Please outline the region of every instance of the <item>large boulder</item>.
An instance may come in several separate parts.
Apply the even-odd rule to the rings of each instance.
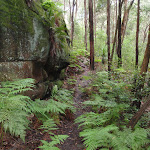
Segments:
[[[1,0],[0,3],[0,81],[10,80],[22,78],[34,78],[38,88],[40,83],[40,90],[35,93],[34,96],[39,95],[40,91],[40,99],[44,96],[48,88],[47,80],[52,80],[59,76],[60,71],[68,64],[68,53],[67,46],[65,50],[60,47],[56,46],[55,39],[55,35],[51,34],[50,27],[46,25],[44,17],[45,12],[42,8],[41,4],[39,0]]]

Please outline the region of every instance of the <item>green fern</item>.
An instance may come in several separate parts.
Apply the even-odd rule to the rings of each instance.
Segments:
[[[118,127],[117,127],[113,125],[108,125],[110,126],[103,127],[99,127],[92,129],[86,129],[81,132],[80,131],[80,136],[83,137],[84,142],[85,146],[86,144],[87,150],[93,150],[106,148],[108,149],[110,148],[116,150],[141,150],[144,145],[149,144],[149,140],[147,137],[147,132],[145,129],[139,128],[141,129],[137,128],[134,132],[130,129],[126,129],[126,127],[123,131],[119,131]]]
[[[26,91],[31,90],[32,87],[34,87],[34,80],[29,78],[30,79],[24,79],[20,80],[3,82],[1,83],[0,94],[0,122],[5,130],[5,132],[8,131],[13,135],[18,136],[24,141],[25,141],[25,130],[27,129],[29,122],[27,118],[32,112],[31,99],[27,96],[22,95],[19,93],[22,93]]]
[[[125,128],[129,120],[129,115],[131,118],[132,114],[130,114],[134,109],[130,105],[131,102],[134,98],[134,96],[130,93],[128,89],[132,86],[121,81],[112,80],[108,80],[108,74],[105,72],[99,72],[101,73],[97,73],[96,77],[91,85],[96,88],[96,92],[92,95],[90,100],[83,102],[84,105],[92,107],[93,112],[89,112],[82,115],[78,117],[74,122],[79,124],[79,127],[82,127],[83,132],[80,132],[80,136],[83,137],[84,143],[87,149],[88,150],[107,149],[107,150],[111,149],[118,150],[137,150],[144,149],[145,145],[149,145],[148,132],[146,129],[140,128],[136,128],[133,132],[131,129]],[[127,90],[126,88],[127,85]]]
[[[61,150],[59,148],[54,145],[61,144],[61,142],[62,142],[68,138],[68,135],[55,135],[50,137],[52,141],[50,142],[49,142],[42,140],[41,141],[43,144],[43,146],[39,146],[38,148],[40,148],[44,150]]]
[[[75,121],[75,123],[80,123],[79,126],[80,128],[81,126],[86,129],[87,128],[91,128],[96,127],[102,125],[108,121],[108,118],[105,117],[105,118],[101,116],[105,114],[100,114],[92,112],[88,113],[86,113],[78,117]]]
[[[124,150],[128,150],[130,149],[135,150],[139,150],[144,149],[143,147],[147,144],[149,144],[149,140],[147,136],[150,131],[150,130],[143,129],[141,128],[136,128],[133,132],[131,129],[127,128],[126,128],[122,131],[118,131],[115,133],[116,137],[117,138],[113,138],[112,143],[113,148],[116,150],[120,149]]]
[[[102,128],[86,129],[81,132],[80,131],[80,136],[83,137],[84,142],[85,146],[86,144],[87,150],[96,150],[97,148],[101,149],[99,148],[109,148],[110,146],[111,138],[112,140],[114,136],[113,136],[112,132],[116,131],[117,129],[118,131],[118,127],[111,125],[109,126],[108,126],[104,128],[102,126]]]
[[[57,130],[58,129],[56,124],[55,123],[53,119],[50,118],[46,120],[43,124],[44,125],[41,125],[40,129],[43,129],[43,132],[46,132],[52,135],[55,135],[50,131]]]

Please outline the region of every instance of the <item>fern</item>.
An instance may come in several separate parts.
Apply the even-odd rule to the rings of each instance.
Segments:
[[[43,146],[39,146],[38,148],[40,148],[44,150],[61,150],[59,148],[54,145],[61,144],[61,142],[62,142],[68,138],[68,135],[55,135],[50,137],[52,140],[53,141],[49,142],[43,140],[41,141],[43,144]]]
[[[87,150],[96,150],[97,148],[101,148],[103,147],[108,148],[110,147],[109,144],[111,141],[112,138],[113,140],[113,136],[112,132],[116,131],[118,128],[115,126],[111,125],[109,126],[108,126],[104,128],[98,128],[90,129],[86,129],[81,132],[80,131],[80,136],[83,137],[84,142],[85,146],[86,144]]]
[[[139,128],[141,129],[137,128],[134,132],[130,129],[126,128],[122,131],[119,131],[118,127],[117,127],[114,125],[108,125],[110,126],[103,127],[99,127],[92,129],[86,129],[81,132],[80,131],[80,136],[83,137],[84,142],[85,146],[86,144],[87,150],[93,150],[107,148],[107,149],[111,148],[115,150],[130,150],[128,149],[134,150],[138,150],[142,149],[142,147],[149,143],[149,139],[147,137],[147,132],[145,129]]]
[[[146,146],[144,145],[149,144],[149,138],[148,140],[147,135],[149,131],[141,128],[138,128],[133,131],[131,129],[127,128],[126,127],[123,131],[119,131],[115,133],[116,137],[117,138],[113,138],[112,142],[112,146],[113,146],[115,150],[121,149],[124,150],[132,149],[133,150],[141,150],[143,146]]]
[[[27,118],[32,112],[31,99],[27,96],[26,96],[19,94],[22,93],[26,91],[31,90],[32,87],[34,87],[34,80],[29,78],[30,79],[24,79],[20,80],[3,82],[1,83],[0,94],[0,122],[5,130],[5,132],[8,131],[13,135],[18,136],[24,141],[25,141],[25,130],[27,129],[29,122],[27,119]]]
[[[83,126],[86,130],[86,128],[91,128],[96,127],[102,125],[109,120],[107,119],[109,118],[105,118],[101,116],[105,114],[100,114],[92,112],[89,113],[86,113],[78,117],[75,121],[75,123],[80,123],[79,126],[79,127]]]
[[[128,122],[129,116],[131,117],[133,115],[128,112],[132,112],[134,109],[130,106],[130,102],[134,100],[134,96],[130,93],[128,89],[132,86],[130,85],[125,83],[121,81],[121,82],[117,80],[108,80],[108,76],[106,72],[99,72],[101,73],[97,73],[96,77],[91,85],[96,88],[96,92],[92,95],[90,100],[83,102],[84,105],[92,107],[93,112],[89,112],[82,115],[78,117],[75,121],[75,123],[79,123],[79,127],[82,127],[83,132],[80,132],[80,136],[83,137],[84,143],[88,150],[107,149],[107,150],[111,149],[118,150],[137,150],[144,149],[145,145],[149,144],[148,133],[148,132],[150,132],[145,129],[141,128],[136,128],[133,132],[131,129],[125,128],[125,127]]]
[[[53,119],[50,118],[46,120],[43,124],[44,125],[41,125],[40,129],[43,129],[43,132],[47,132],[52,135],[55,135],[50,131],[54,130],[57,130],[58,129],[56,124],[55,123]]]
[[[34,111],[34,112],[38,112],[42,114],[51,112],[52,113],[58,114],[57,115],[61,113],[62,114],[64,114],[66,109],[73,108],[73,106],[68,104],[53,100],[54,99],[50,99],[46,101],[42,101],[39,99],[38,99],[33,102],[32,103]]]

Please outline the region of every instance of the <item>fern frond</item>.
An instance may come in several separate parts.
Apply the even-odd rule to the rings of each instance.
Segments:
[[[75,123],[80,123],[79,126],[79,127],[83,126],[85,128],[93,127],[102,125],[109,120],[108,119],[107,117],[103,117],[101,116],[105,114],[100,114],[92,112],[89,113],[87,113],[80,116],[75,120]]]
[[[114,148],[115,150],[122,149],[126,150],[130,149],[135,150],[141,150],[143,146],[146,146],[144,145],[149,144],[149,140],[147,136],[148,133],[146,129],[140,128],[138,128],[133,131],[131,129],[127,128],[126,127],[123,131],[119,131],[115,133],[116,137],[112,140],[112,144],[111,144]]]
[[[40,141],[43,143],[43,146],[38,147],[44,150],[61,150],[59,148],[55,146],[55,145],[59,144],[68,138],[68,135],[55,135],[50,137],[52,140],[52,141],[48,143],[47,141],[42,141],[44,140]]]
[[[56,101],[52,99],[50,99],[46,101],[43,101],[38,99],[36,100],[32,103],[32,104],[34,108],[32,108],[36,111],[34,112],[39,112],[43,114],[49,112],[57,114],[61,113],[64,114],[66,109],[72,107],[72,106],[67,104]]]
[[[111,125],[104,128],[102,128],[98,127],[100,128],[90,129],[86,129],[81,132],[80,131],[80,136],[83,137],[84,142],[85,146],[86,144],[87,150],[96,150],[96,149],[101,147],[105,148],[109,148],[109,143],[110,143],[112,138],[114,137],[112,133],[113,132],[119,129],[117,128],[119,127],[113,126],[115,125]]]
[[[118,104],[114,101],[111,101],[105,100],[99,95],[95,95],[94,98],[96,99],[92,100],[83,102],[84,105],[95,106],[109,107],[107,108],[111,107],[109,108],[114,107]]]
[[[56,130],[58,129],[56,124],[55,123],[53,119],[49,119],[47,120],[42,124],[44,125],[41,125],[40,129],[44,129],[44,132],[48,132],[49,134],[53,134],[53,133],[49,131]]]
[[[29,122],[27,119],[27,118],[32,112],[31,100],[30,99],[28,96],[26,96],[19,94],[32,88],[33,86],[34,88],[34,80],[32,79],[22,79],[20,80],[3,82],[1,83],[0,94],[1,99],[0,100],[0,123],[2,123],[3,127],[5,130],[5,132],[8,131],[13,135],[16,136],[20,136],[20,137],[24,142],[25,140],[25,130],[27,129]]]

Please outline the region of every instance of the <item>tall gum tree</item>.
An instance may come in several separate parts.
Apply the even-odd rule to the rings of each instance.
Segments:
[[[87,52],[87,2],[88,1],[84,0],[84,20],[85,28],[85,32],[84,41],[86,50]]]
[[[73,0],[72,8],[71,17],[71,44],[73,47],[73,43],[74,29],[74,12],[75,4],[76,6],[75,0]]]
[[[110,80],[110,75],[109,74],[111,70],[110,59],[110,0],[107,0],[107,42],[108,56],[108,73],[109,71],[108,76]]]
[[[119,4],[118,17],[118,46],[117,50],[118,58],[118,67],[122,67],[122,60],[121,47],[121,9],[122,7],[121,0],[119,0]]]
[[[89,0],[89,22],[90,36],[90,69],[93,70],[94,70],[94,37],[93,22],[93,0]]]
[[[138,68],[138,62],[139,50],[138,46],[139,36],[139,24],[140,10],[140,0],[138,0],[137,14],[137,25],[136,38],[136,59],[135,68]]]

